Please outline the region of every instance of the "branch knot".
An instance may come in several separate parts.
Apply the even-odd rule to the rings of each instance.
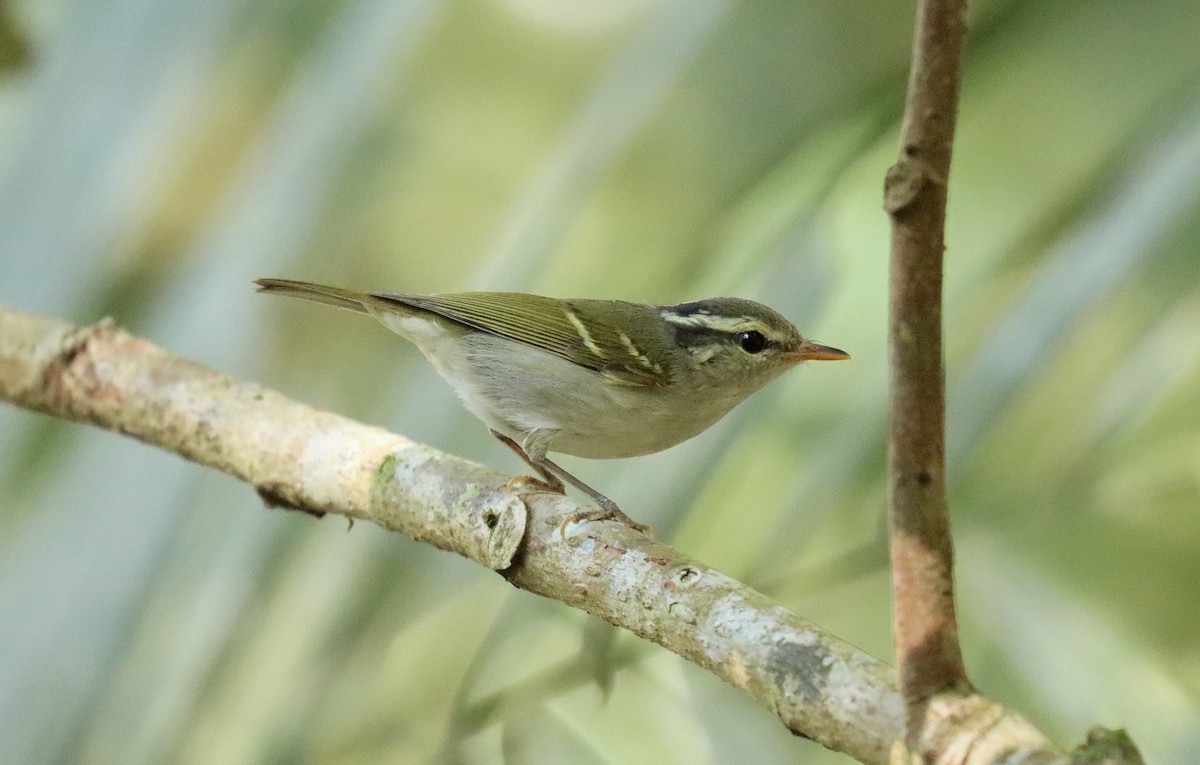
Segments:
[[[937,172],[933,166],[913,156],[904,156],[888,169],[885,178],[884,210],[894,217],[898,216],[913,205],[923,190],[932,186],[945,190],[948,184],[948,179]]]

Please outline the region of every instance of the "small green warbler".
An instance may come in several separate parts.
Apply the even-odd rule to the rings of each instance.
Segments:
[[[596,459],[633,457],[667,449],[704,431],[752,393],[801,361],[849,359],[845,351],[807,341],[780,313],[750,300],[724,297],[662,306],[612,300],[552,298],[520,293],[472,292],[431,295],[372,293],[283,279],[258,279],[259,291],[297,297],[370,315],[417,346],[475,416],[497,437],[540,474],[542,488],[562,494],[566,481],[596,501],[600,511],[575,516],[577,520],[619,519],[643,530],[612,501],[546,458],[549,451]]]

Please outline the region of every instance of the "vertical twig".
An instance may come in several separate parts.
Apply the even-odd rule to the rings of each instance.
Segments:
[[[1023,717],[974,692],[967,678],[958,639],[953,592],[953,556],[945,488],[945,417],[941,314],[944,231],[948,183],[966,29],[966,0],[919,0],[899,159],[888,172],[885,184],[885,207],[892,219],[889,325],[890,384],[889,507],[896,653],[906,717],[906,740],[892,751],[892,762],[946,765],[992,765],[1003,762],[1067,763],[1067,756]],[[1096,730],[1070,757],[1070,762],[1142,763],[1139,752],[1123,731]]]
[[[966,26],[966,0],[919,0],[900,157],[886,175],[885,207],[892,219],[889,343],[891,382],[889,457],[889,496],[891,557],[895,606],[893,627],[910,742],[915,735],[928,700],[938,692],[969,690],[957,634],[953,594],[953,554],[947,515],[944,467],[944,388],[941,336],[941,293],[947,189]]]

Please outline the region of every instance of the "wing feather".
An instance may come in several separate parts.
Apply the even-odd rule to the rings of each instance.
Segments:
[[[670,371],[644,353],[641,345],[630,334],[644,336],[644,330],[627,333],[604,320],[600,301],[584,300],[564,300],[520,293],[468,292],[424,296],[376,293],[373,297],[427,311],[478,330],[536,347],[602,374],[612,381],[635,386],[655,386],[670,383]],[[630,303],[625,305],[644,313],[647,324],[656,318],[653,307]]]

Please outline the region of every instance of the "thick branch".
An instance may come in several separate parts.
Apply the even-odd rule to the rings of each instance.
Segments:
[[[560,533],[563,518],[584,508],[559,495],[510,493],[504,475],[392,434],[287,400],[281,395],[183,360],[106,322],[82,329],[0,307],[0,397],[27,408],[119,431],[246,480],[269,502],[320,514],[329,512],[370,521],[457,553],[500,572],[516,586],[584,610],[657,643],[706,668],[774,711],[790,730],[868,763],[886,763],[889,744],[900,734],[902,711],[891,668],[846,644],[754,590],[616,522],[572,524]]]

